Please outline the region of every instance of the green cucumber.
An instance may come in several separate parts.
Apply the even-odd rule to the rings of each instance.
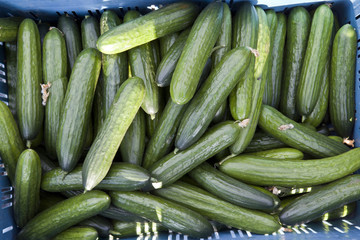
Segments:
[[[140,107],[145,95],[145,88],[142,80],[136,76],[125,81],[118,90],[108,114],[107,115],[102,127],[96,137],[85,159],[83,167],[82,176],[83,184],[86,191],[89,191],[93,188],[105,177],[109,170],[115,155],[126,132]]]
[[[39,148],[35,148],[35,150],[38,154],[40,158],[41,165],[42,171],[42,175],[58,167],[57,160],[56,162],[51,160],[47,155],[45,149],[44,149],[40,147]]]
[[[41,128],[39,132],[35,138],[31,140],[24,141],[24,144],[25,142],[27,148],[35,148],[39,146],[43,143],[44,137],[44,128]]]
[[[356,174],[347,176],[331,183],[315,191],[306,194],[296,199],[286,206],[279,214],[280,221],[284,224],[291,225],[306,223],[315,219],[321,216],[325,213],[340,207],[345,204],[356,201],[360,199],[360,175]]]
[[[41,166],[40,159],[37,153],[34,150],[28,149],[23,151],[19,157],[16,168],[15,178],[14,193],[14,218],[17,225],[21,228],[25,226],[28,221],[34,217],[37,213],[39,209],[40,195],[41,173]]]
[[[90,148],[91,145],[93,141],[94,137],[94,131],[93,122],[94,121],[90,120],[88,126],[86,128],[86,135],[84,145],[84,149],[86,149]]]
[[[22,240],[46,240],[54,237],[61,232],[78,223],[101,212],[109,207],[110,203],[110,197],[103,192],[96,190],[89,192],[72,197],[56,204],[38,214],[27,223],[25,227],[21,230],[17,236],[17,239]]]
[[[281,112],[292,120],[299,120],[299,115],[296,110],[296,93],[298,86],[302,66],[304,59],[306,49],[310,30],[311,18],[309,12],[304,7],[298,6],[291,9],[287,21],[286,40],[283,64],[283,73],[281,89],[281,99],[279,106]]]
[[[356,214],[357,205],[357,201],[355,201],[344,205],[340,207],[330,211],[324,214],[320,217],[313,220],[313,222],[320,222],[329,220],[342,219],[340,218],[351,217],[355,212]]]
[[[82,19],[81,26],[81,33],[82,45],[83,49],[90,48],[96,48],[96,43],[98,38],[100,34],[100,27],[99,22],[96,17],[88,15],[87,14],[83,20]]]
[[[0,42],[9,42],[16,41],[18,32],[19,26],[22,20],[22,18],[18,17],[8,17],[4,18],[0,18]]]
[[[339,29],[336,34],[335,37],[332,50],[331,65],[329,106],[331,123],[333,124],[336,132],[343,137],[351,137],[353,130],[355,119],[354,111],[355,97],[354,88],[355,82],[354,82],[356,58],[357,37],[355,29],[350,24],[346,24]]]
[[[112,223],[107,218],[100,216],[96,215],[83,221],[78,224],[80,226],[92,227],[92,228],[96,229],[97,232],[99,237],[101,238],[105,238],[109,236],[110,231],[112,228]]]
[[[337,141],[343,143],[343,138],[342,138],[339,136],[328,136],[328,137]]]
[[[268,26],[266,14],[265,14],[264,10],[259,7],[255,7],[259,20],[259,26],[257,42],[257,49],[260,55],[255,59],[254,72],[254,82],[251,100],[251,105],[250,114],[247,119],[249,119],[245,127],[241,129],[237,139],[235,143],[230,147],[230,151],[232,155],[237,155],[244,151],[251,141],[255,133],[258,122],[261,107],[262,103],[262,98],[264,94],[265,85],[266,79],[265,73],[267,72],[268,63],[271,59],[268,57],[270,49],[270,31]]]
[[[332,11],[327,4],[321,4],[316,10],[313,17],[310,30],[308,42],[302,66],[296,97],[296,108],[300,115],[305,116],[311,113],[315,106],[319,96],[321,79],[325,69],[325,66],[331,42],[331,36],[333,27],[334,19]]]
[[[69,67],[68,70],[70,76],[71,71],[69,70],[72,70],[75,63],[77,57],[82,50],[82,46],[81,33],[77,23],[76,22],[73,18],[66,14],[59,17],[58,22],[58,27],[59,29],[64,35],[65,40],[66,44]]]
[[[216,124],[226,120],[230,120],[231,118],[230,111],[228,107],[228,101],[226,98],[225,101],[221,104],[219,108],[216,112],[212,120],[211,124]]]
[[[237,137],[241,127],[236,122],[226,121],[216,125],[208,130],[197,142],[185,150],[177,152],[170,153],[159,160],[149,168],[151,176],[155,178],[153,184],[154,187],[169,185],[179,179],[194,168],[224,149],[233,144]]]
[[[141,45],[135,48],[130,49],[128,53],[130,68],[131,66],[131,74],[138,77],[142,79],[145,85],[146,91],[146,95],[141,107],[148,114],[153,118],[156,112],[157,113],[159,109],[159,90],[155,82],[155,72],[156,70],[152,50],[151,43],[146,43],[148,44]],[[124,24],[135,21],[137,19],[141,16],[139,12],[131,10],[127,12],[124,18]]]
[[[44,108],[41,103],[41,88],[39,87],[42,82],[41,48],[40,43],[39,32],[36,23],[30,19],[24,19],[19,26],[17,46],[17,73],[16,96],[16,104],[19,128],[23,138],[26,140],[31,140],[36,137],[43,125]]]
[[[157,39],[152,41],[151,40],[150,44],[152,48],[152,50],[154,61],[155,68],[156,70],[161,60],[160,51],[159,41]]]
[[[187,148],[196,142],[204,133],[210,124],[217,111],[221,105],[226,99],[239,80],[241,75],[244,73],[249,63],[251,56],[251,49],[243,47],[239,47],[230,51],[222,58],[220,62],[212,71],[207,79],[202,85],[189,104],[180,123],[175,142],[176,148],[182,150]]]
[[[85,240],[94,240],[98,239],[98,232],[92,227],[87,227],[81,226],[83,227],[75,226],[74,226],[60,233],[53,238],[51,239],[54,240],[74,240],[78,239]]]
[[[142,222],[146,220],[130,212],[120,208],[115,207],[114,205],[110,205],[110,207],[99,214],[100,215],[107,218],[120,221],[133,222]]]
[[[179,36],[179,32],[173,32],[175,33],[168,34],[160,38],[159,39],[160,51],[161,59],[163,59],[167,53],[168,51],[171,47],[176,41]]]
[[[247,183],[263,186],[305,187],[322,184],[336,180],[353,172],[360,168],[360,160],[356,157],[359,153],[360,149],[353,149],[345,153],[335,156],[321,159],[307,160],[283,159],[271,159],[258,156],[242,155],[227,159],[220,163],[220,170],[230,176]]]
[[[133,164],[120,162],[118,163],[113,163],[110,168],[106,176],[95,188],[102,190],[129,191],[139,190],[147,184],[150,178],[149,173],[144,169],[139,166]],[[51,192],[59,192],[73,190],[83,190],[84,188],[82,182],[82,166],[78,166],[69,173],[65,172],[60,168],[56,168],[44,174],[42,179],[41,188],[46,191]]]
[[[274,108],[263,104],[261,111],[259,122],[259,126],[266,132],[272,135],[276,138],[286,143],[287,145],[318,158],[334,156],[345,152],[349,150],[349,148],[342,144],[331,139],[326,136],[316,132],[315,131],[288,118],[282,114]]]
[[[153,11],[131,22],[117,26],[117,27],[110,30],[99,38],[97,42],[97,48],[102,52],[106,54],[116,54],[144,44],[168,34],[180,31],[190,26],[193,22],[198,14],[199,10],[198,6],[196,4],[189,2],[188,3],[182,2],[180,3],[174,3],[155,11]]]
[[[279,140],[275,138],[271,135],[261,131],[262,132],[257,132],[255,133],[253,138],[247,147],[244,152],[246,153],[253,152],[261,151],[270,150],[278,148],[286,147],[286,144]]]
[[[270,215],[256,210],[252,210],[240,207],[227,202],[216,197],[200,188],[181,182],[177,182],[165,188],[159,189],[154,191],[154,194],[178,203],[196,211],[208,218],[232,227],[259,234],[270,234],[280,229],[281,225],[276,219],[276,218]]]
[[[220,2],[212,2],[203,9],[196,19],[192,27],[179,60],[173,74],[170,86],[170,94],[173,101],[178,104],[186,104],[194,96],[202,71],[208,58],[210,57],[212,49],[216,42],[220,33],[223,14],[224,3]]]
[[[228,202],[245,208],[263,210],[272,210],[278,207],[279,202],[274,202],[273,198],[244,183],[230,177],[214,168],[207,163],[202,163],[201,165],[192,170],[189,174],[195,181],[201,185],[201,187],[218,197]]]
[[[233,19],[233,34],[232,47],[248,46],[256,49],[257,47],[259,23],[258,15],[255,8],[253,4],[249,2],[241,2],[239,6]],[[247,70],[241,77],[240,81],[236,87],[234,88],[229,97],[229,105],[232,117],[236,120],[242,120],[247,119],[249,115],[251,110],[253,86],[254,82],[254,71],[255,57],[251,56],[251,61]]]
[[[287,159],[303,159],[304,155],[302,152],[296,149],[292,148],[276,148],[278,149],[274,149],[259,151],[251,153],[247,153],[250,155],[260,156],[268,158]]]
[[[96,86],[100,72],[101,64],[101,54],[95,49],[89,48],[82,51],[77,58],[72,71],[63,102],[61,118],[59,125],[58,134],[56,144],[56,150],[59,164],[64,171],[69,172],[75,167],[79,159],[84,148],[86,136],[90,119],[93,99]]]
[[[16,41],[14,42],[6,42],[5,45],[6,70],[7,83],[8,95],[8,106],[10,110],[14,117],[15,121],[17,121],[16,104],[16,93],[17,71],[17,46]]]
[[[140,192],[122,192],[114,191],[109,193],[113,204],[126,210],[134,213],[151,221],[157,222],[170,230],[197,238],[212,236],[213,230],[211,225],[205,217],[196,212],[171,201],[146,193]]]
[[[128,237],[134,237],[144,235],[154,234],[154,235],[159,233],[160,232],[166,232],[169,230],[160,224],[155,222],[149,222],[145,221],[139,222],[129,222],[117,221],[113,221],[113,226],[114,226],[113,230],[109,231],[111,232],[109,233],[115,237],[121,238]]]

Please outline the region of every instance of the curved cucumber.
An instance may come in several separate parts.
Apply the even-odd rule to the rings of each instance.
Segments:
[[[254,153],[249,153],[247,154],[252,155],[259,156],[268,158],[285,159],[303,159],[304,155],[302,152],[296,149],[292,148],[276,148],[278,149],[273,149],[261,151],[253,152]]]
[[[247,147],[244,152],[246,153],[251,152],[270,150],[278,148],[286,147],[286,144],[281,141],[277,139],[271,135],[264,132],[256,132],[253,138]]]
[[[74,226],[62,232],[55,236],[52,240],[73,240],[77,239],[86,240],[94,240],[98,239],[98,232],[92,227],[84,227]]]
[[[81,36],[83,49],[90,48],[96,48],[96,43],[98,38],[100,34],[100,26],[98,20],[94,16],[86,15],[84,19],[82,20],[81,25]]]
[[[160,38],[159,39],[160,51],[161,59],[163,59],[167,53],[168,51],[171,47],[176,41],[179,36],[179,32],[173,32],[175,33],[168,34]]]

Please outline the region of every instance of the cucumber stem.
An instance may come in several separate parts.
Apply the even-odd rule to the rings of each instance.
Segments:
[[[28,140],[26,142],[26,147],[30,149],[31,147],[31,142],[32,141]]]

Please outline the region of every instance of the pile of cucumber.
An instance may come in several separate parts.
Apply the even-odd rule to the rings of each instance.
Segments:
[[[330,5],[323,4],[309,10],[299,6],[283,12],[263,9],[248,2],[235,3],[231,10],[227,3],[215,1],[202,8],[195,3],[187,2],[173,3],[144,15],[130,9],[121,20],[112,10],[103,11],[100,19],[91,15],[81,19],[62,14],[55,23],[36,23],[31,19],[12,17],[0,19],[0,41],[5,42],[9,105],[0,101],[0,154],[14,190],[14,219],[20,230],[17,238],[21,240],[72,239],[90,239],[144,235],[168,230],[197,238],[207,237],[224,228],[231,227],[259,234],[269,234],[311,221],[341,217],[353,213],[360,198],[360,175],[352,174],[360,168],[360,148],[350,148],[354,122],[354,84],[357,34],[350,24],[340,25]]]

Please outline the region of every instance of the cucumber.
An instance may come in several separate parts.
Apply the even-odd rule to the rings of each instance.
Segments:
[[[206,218],[196,212],[171,201],[146,193],[140,192],[126,192],[112,191],[110,194],[113,204],[126,210],[132,212],[149,220],[159,223],[170,230],[192,237],[198,238],[211,236],[213,232],[213,228]]]
[[[130,212],[120,208],[115,207],[114,205],[110,205],[110,207],[99,214],[100,215],[107,218],[120,221],[133,222],[142,222],[146,220]]]
[[[220,163],[220,170],[230,176],[247,183],[263,186],[305,187],[322,184],[336,180],[349,174],[357,170],[360,166],[360,161],[356,156],[360,151],[356,148],[345,153],[335,156],[321,159],[307,160],[281,159],[271,159],[258,156],[242,155],[227,159]]]
[[[89,218],[83,221],[78,224],[80,226],[92,227],[92,228],[96,229],[97,232],[99,237],[101,238],[105,238],[109,236],[110,231],[113,227],[112,228],[112,223],[107,219],[104,217],[96,215],[96,216]]]
[[[68,60],[69,65],[68,70],[70,76],[71,71],[69,70],[72,70],[75,63],[77,57],[82,50],[82,46],[81,33],[77,23],[76,22],[73,18],[66,14],[61,16],[60,16],[58,20],[58,25],[57,25],[59,29],[64,35],[65,40],[66,44]]]
[[[221,104],[219,108],[216,112],[212,120],[211,124],[215,124],[219,123],[223,121],[229,120],[231,119],[230,110],[228,108],[228,101],[226,98],[225,101]]]
[[[140,107],[145,95],[145,88],[142,80],[136,76],[125,81],[118,90],[108,114],[107,115],[103,125],[96,137],[85,159],[83,167],[82,176],[83,185],[86,191],[89,191],[93,188],[105,177],[108,172],[114,157],[126,132]]]
[[[98,38],[100,34],[100,27],[99,22],[96,17],[88,15],[87,14],[83,20],[82,19],[81,26],[81,33],[82,45],[83,49],[90,48],[96,48],[96,43]]]
[[[240,77],[245,71],[249,63],[251,52],[250,48],[240,47],[232,50],[225,55],[217,66],[213,70],[207,79],[202,85],[199,90],[193,98],[186,110],[181,120],[175,141],[176,148],[183,150],[195,143],[204,133],[210,124],[218,109],[239,81]]]
[[[152,50],[154,61],[155,68],[156,70],[161,60],[160,51],[159,41],[157,39],[152,41],[151,40],[150,44],[152,48]]]
[[[357,205],[357,201],[355,201],[344,205],[340,207],[330,211],[324,214],[320,217],[313,220],[313,222],[320,222],[329,220],[342,219],[340,218],[350,217],[356,213]]]
[[[149,173],[144,169],[136,165],[128,163],[118,162],[120,163],[113,163],[106,176],[95,188],[97,189],[104,190],[131,191],[138,190],[145,186],[148,182],[150,178]],[[41,188],[46,191],[51,192],[57,192],[73,190],[83,190],[82,179],[82,166],[78,166],[69,173],[65,172],[60,168],[56,168],[44,174],[42,179]]]
[[[257,49],[258,34],[259,28],[259,19],[255,8],[253,4],[249,2],[241,2],[237,10],[233,19],[233,34],[232,47],[247,46]],[[240,81],[230,94],[229,99],[229,106],[231,113],[232,117],[236,120],[241,120],[247,119],[250,113],[252,93],[254,81],[254,71],[255,57],[251,56],[251,61],[247,70],[241,77]]]
[[[251,100],[251,105],[250,114],[248,117],[249,121],[246,127],[242,128],[235,143],[230,147],[230,151],[232,155],[237,155],[244,151],[248,145],[251,141],[255,132],[257,126],[261,108],[265,85],[266,79],[265,73],[267,72],[267,66],[270,59],[268,56],[270,49],[270,31],[268,26],[266,14],[265,14],[264,10],[259,7],[255,7],[259,20],[259,26],[257,44],[257,49],[260,55],[255,59],[254,72],[254,82]]]
[[[7,172],[7,174],[12,184],[14,184],[16,168],[18,158],[25,148],[25,146],[22,140],[20,132],[13,116],[9,108],[4,102],[0,101],[0,156]]]
[[[35,150],[38,154],[40,158],[41,165],[42,171],[42,175],[58,167],[57,160],[56,162],[49,159],[46,153],[45,149],[44,149],[40,147],[39,148],[35,148]]]
[[[236,205],[242,207],[250,209],[267,210],[272,210],[278,207],[279,202],[274,202],[273,198],[264,193],[257,190],[250,186],[228,176],[212,167],[207,163],[202,163],[201,165],[192,170],[189,174],[195,181],[201,185],[201,187],[218,197],[228,202]]]
[[[40,159],[37,153],[34,150],[28,149],[23,151],[19,157],[16,167],[15,179],[14,192],[14,218],[17,225],[21,228],[25,226],[28,221],[34,217],[37,213],[39,209],[40,195],[41,173],[41,166]]]
[[[11,42],[16,41],[18,32],[19,26],[23,18],[17,17],[7,17],[5,18],[0,18],[0,42]]]
[[[121,238],[128,237],[134,237],[138,236],[154,234],[155,235],[159,233],[160,232],[166,232],[169,230],[160,224],[155,222],[149,222],[145,221],[141,222],[129,222],[117,221],[113,221],[113,226],[114,226],[113,230],[109,231],[111,232],[109,233],[115,237]]]
[[[162,59],[164,58],[168,51],[171,47],[176,41],[179,36],[179,32],[173,32],[175,33],[168,34],[160,38],[159,39],[160,52],[161,58]]]
[[[98,239],[98,232],[92,227],[87,227],[81,226],[83,227],[78,226],[74,226],[62,232],[55,236],[52,240],[73,240],[77,239],[86,240],[94,240]]]
[[[25,142],[27,148],[35,148],[39,146],[43,143],[44,137],[44,128],[41,128],[39,132],[35,138],[31,140],[24,141],[24,144]]]
[[[165,188],[159,189],[154,191],[154,194],[176,202],[196,211],[208,218],[232,227],[259,234],[269,234],[277,231],[281,227],[280,223],[276,219],[276,218],[270,215],[259,211],[243,208],[232,204],[220,199],[205,191],[199,188],[183,182],[177,182]]]
[[[246,153],[251,152],[270,150],[278,148],[286,147],[286,144],[279,140],[275,138],[271,135],[264,132],[256,132],[253,138],[247,147],[244,152]]]
[[[354,174],[343,178],[328,184],[318,190],[313,191],[298,198],[293,201],[289,204],[280,212],[279,216],[280,220],[283,224],[292,225],[297,224],[306,223],[319,217],[325,213],[340,207],[345,204],[356,201],[360,199],[360,193],[359,189],[360,183],[360,175]]]
[[[299,115],[296,110],[296,91],[298,87],[302,65],[303,63],[310,30],[311,18],[309,12],[304,7],[298,6],[290,10],[286,25],[286,40],[283,64],[283,73],[281,89],[281,99],[279,106],[279,110],[286,116],[295,121],[299,119]]]
[[[327,4],[321,4],[316,10],[313,17],[311,25],[307,47],[304,58],[299,81],[296,96],[296,108],[300,115],[306,116],[311,113],[315,106],[319,96],[321,79],[325,69],[326,59],[327,58],[331,42],[331,37],[334,20],[333,13]]]
[[[8,106],[11,112],[14,117],[15,121],[17,121],[16,104],[16,93],[17,71],[17,46],[16,41],[14,42],[6,42],[5,45],[6,70],[7,83],[8,95]]]
[[[292,148],[276,148],[278,149],[273,149],[261,151],[253,152],[254,153],[249,153],[247,154],[252,155],[259,156],[268,158],[285,159],[303,159],[304,155],[302,152],[296,149]]]
[[[152,177],[155,178],[153,184],[154,187],[169,185],[179,179],[188,172],[230,145],[235,141],[240,129],[238,123],[229,121],[225,121],[216,125],[208,130],[197,142],[185,150],[168,154],[159,160],[149,168]]]
[[[59,125],[58,134],[56,144],[56,151],[60,167],[67,172],[71,171],[74,168],[78,161],[84,148],[86,136],[90,119],[93,99],[96,86],[100,72],[101,64],[101,54],[95,49],[89,48],[82,51],[77,58],[72,71],[63,102],[61,118]]]
[[[84,145],[84,149],[89,149],[92,144],[94,137],[94,131],[93,122],[94,121],[90,120],[88,126],[86,128],[86,135]]]
[[[354,112],[355,106],[354,83],[356,57],[357,37],[355,29],[350,24],[346,24],[339,29],[335,36],[332,50],[331,65],[329,106],[330,114],[330,118],[336,132],[343,137],[350,137],[352,136],[355,119]]]
[[[26,140],[31,140],[35,138],[43,126],[44,109],[41,103],[41,88],[39,87],[42,82],[41,48],[40,43],[39,32],[36,23],[30,19],[24,19],[19,26],[17,46],[17,73],[16,96],[16,104],[19,128],[23,138]]]
[[[318,158],[334,156],[345,152],[350,149],[346,146],[310,129],[309,128],[294,121],[288,118],[282,114],[274,108],[263,104],[259,120],[259,125],[262,129],[275,137],[280,140],[287,143],[287,145]]]
[[[170,86],[170,94],[173,101],[178,104],[185,104],[194,96],[202,71],[208,58],[211,54],[212,49],[216,42],[220,33],[223,16],[224,3],[220,2],[212,2],[205,7],[200,13],[192,27],[179,60],[173,74]]]
[[[162,59],[157,69],[157,70],[155,78],[156,84],[160,87],[165,87],[169,86],[171,81],[172,75],[175,69],[182,52],[191,29],[189,28],[181,32],[180,34],[174,43],[169,49],[166,54]]]
[[[135,48],[129,50],[128,57],[129,55],[129,62],[131,69],[132,76],[136,76],[142,79],[145,85],[146,91],[146,95],[141,107],[147,114],[151,115],[152,120],[159,109],[159,90],[155,82],[155,72],[156,70],[152,50],[151,43],[146,43],[148,44],[141,45]],[[139,12],[135,11],[128,11],[125,16],[124,19],[125,24],[136,20],[141,16]]]
[[[337,141],[343,143],[343,138],[342,138],[339,136],[328,136],[328,137]]]
[[[174,3],[155,11],[153,11],[131,22],[124,24],[118,26],[100,37],[97,42],[97,47],[102,53],[109,54],[116,54],[144,44],[168,34],[180,31],[190,26],[193,22],[198,14],[199,10],[198,6],[196,4],[189,2],[187,3],[184,2],[180,3]]]
[[[110,197],[102,191],[94,190],[65,200],[54,205],[38,214],[27,223],[25,227],[21,230],[17,236],[17,239],[22,240],[46,240],[54,237],[61,232],[78,223],[101,212],[109,207],[110,203]]]

